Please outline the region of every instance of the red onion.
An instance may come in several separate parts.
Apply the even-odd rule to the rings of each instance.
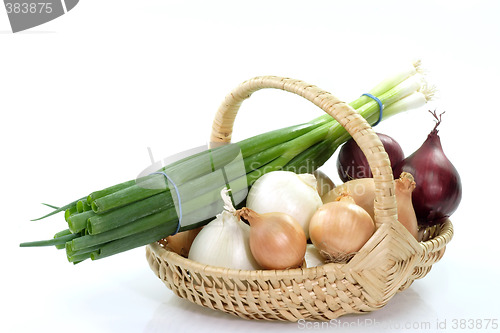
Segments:
[[[340,150],[337,161],[337,169],[339,176],[343,182],[346,182],[353,179],[367,178],[371,178],[372,174],[366,158],[365,156],[355,141],[352,138],[344,144]],[[392,138],[384,134],[376,133],[380,139],[390,159],[392,169],[397,164],[404,159],[404,154],[399,144]]]
[[[414,177],[416,184],[416,188],[412,195],[412,201],[419,225],[430,225],[442,223],[456,210],[461,200],[462,190],[460,176],[455,168],[445,155],[442,148],[437,128],[441,122],[441,115],[437,116],[435,110],[432,114],[437,120],[434,128],[420,148],[397,165],[394,169],[394,175],[398,177],[403,171],[411,173]]]

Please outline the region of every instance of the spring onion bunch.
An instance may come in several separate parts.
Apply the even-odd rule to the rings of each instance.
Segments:
[[[339,146],[351,137],[345,129],[329,115],[325,114],[309,122],[272,131],[243,140],[235,144],[222,146],[197,153],[174,162],[158,170],[175,179],[175,184],[181,195],[182,216],[180,214],[176,194],[163,174],[155,173],[93,192],[59,208],[53,207],[53,211],[38,220],[63,212],[67,227],[48,240],[21,243],[21,247],[54,246],[59,249],[65,249],[68,260],[75,263],[88,259],[96,260],[151,243],[172,234],[179,228],[179,215],[182,219],[179,231],[189,230],[205,224],[222,211],[223,204],[220,199],[220,190],[226,186],[231,188],[232,198],[236,206],[244,204],[248,189],[259,177],[268,172],[278,170],[286,170],[298,173],[311,173],[328,160]],[[407,70],[385,80],[369,92],[384,104],[383,120],[402,112],[423,106],[431,96],[426,88],[417,62]],[[349,104],[355,109],[372,125],[376,123],[379,117],[378,103],[369,97],[362,96]]]

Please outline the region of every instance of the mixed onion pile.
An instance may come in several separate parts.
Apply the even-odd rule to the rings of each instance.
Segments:
[[[259,269],[283,269],[318,266],[330,262],[343,263],[349,261],[363,246],[375,232],[374,213],[375,185],[365,157],[352,138],[341,148],[337,164],[339,176],[347,181],[336,187],[325,173],[318,170],[313,173],[299,174],[289,171],[272,171],[259,178],[250,189],[245,207],[237,210],[232,203],[229,190],[225,188],[220,192],[225,204],[224,209],[216,218],[205,226],[170,236],[159,242],[165,247],[200,263],[226,268],[252,270]],[[419,231],[430,225],[443,223],[458,207],[461,197],[460,177],[454,167],[444,154],[437,133],[437,128],[442,119],[434,112],[437,124],[421,148],[405,159],[402,149],[394,139],[386,135],[379,134],[393,166],[395,180],[398,220],[418,242],[422,239]],[[359,172],[345,172],[355,170]]]

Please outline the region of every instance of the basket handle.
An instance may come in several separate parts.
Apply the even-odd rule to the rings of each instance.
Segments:
[[[339,122],[355,140],[367,158],[375,183],[375,202],[374,207],[376,228],[383,224],[397,221],[397,210],[393,175],[389,158],[380,140],[366,120],[350,106],[329,93],[314,86],[299,80],[274,76],[260,76],[246,81],[241,84],[228,95],[218,110],[212,125],[211,142],[217,144],[230,142],[234,123],[236,115],[243,101],[251,96],[251,94],[261,89],[268,88],[279,89],[293,93],[303,97],[315,104]]]

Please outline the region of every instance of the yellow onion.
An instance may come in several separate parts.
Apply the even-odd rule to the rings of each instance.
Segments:
[[[335,201],[344,193],[349,194],[354,200],[356,204],[360,206],[368,212],[370,216],[374,219],[374,208],[375,190],[375,186],[373,178],[363,178],[359,179],[355,179],[342,184],[336,187],[321,198],[324,204]]]
[[[327,260],[335,262],[344,262],[351,258],[365,244],[375,231],[375,226],[373,221],[369,214],[362,208],[354,203],[354,199],[346,193],[337,201],[328,203],[319,208],[310,221],[310,239],[314,245]]]
[[[410,233],[418,240],[418,224],[416,215],[413,207],[412,200],[412,192],[416,189],[416,184],[412,175],[408,172],[404,172],[400,174],[400,178],[395,181],[395,192],[397,201],[397,205],[398,221],[405,226]]]
[[[159,241],[160,244],[166,248],[182,256],[187,258],[192,244],[195,238],[203,227],[199,227],[194,229],[183,231],[171,236],[169,236]]]
[[[355,203],[367,211],[374,220],[375,184],[373,178],[363,178],[349,181],[335,188],[322,197],[323,202],[326,203],[338,200],[344,193],[348,193],[354,199]],[[395,192],[397,204],[398,219],[400,223],[404,225],[413,236],[418,240],[418,227],[416,215],[412,203],[412,193],[416,186],[413,176],[407,172],[402,172],[400,178],[395,180]]]
[[[239,211],[240,217],[248,221],[250,225],[250,233],[249,238],[250,248],[253,256],[259,265],[266,269],[286,269],[299,267],[302,263],[306,252],[307,240],[304,232],[301,226],[294,218],[287,214],[283,213],[271,213],[259,214],[246,207]]]

